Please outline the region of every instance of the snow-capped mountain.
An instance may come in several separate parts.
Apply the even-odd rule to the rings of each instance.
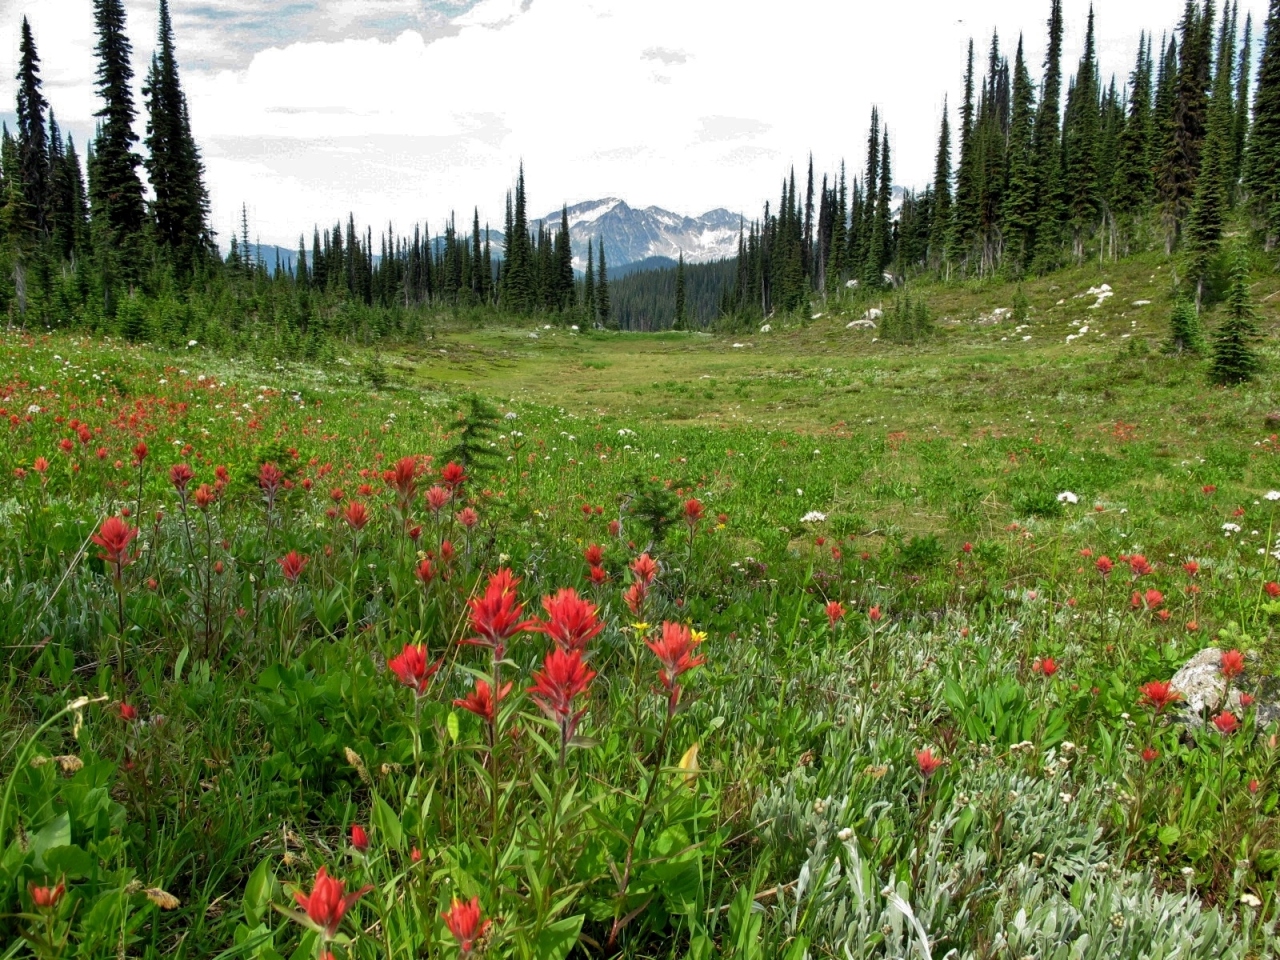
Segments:
[[[682,251],[687,263],[701,263],[736,256],[741,216],[724,209],[716,209],[695,218],[682,216],[654,206],[638,210],[614,197],[575,205],[567,208],[575,270],[584,271],[587,263],[587,245],[603,238],[608,266],[620,266],[654,257],[677,259]],[[561,213],[557,210],[547,215],[545,222],[553,231],[559,228]]]

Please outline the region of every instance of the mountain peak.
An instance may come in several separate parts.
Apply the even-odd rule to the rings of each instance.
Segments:
[[[621,266],[656,257],[665,257],[675,261],[682,252],[687,263],[707,262],[736,256],[741,215],[719,208],[696,217],[687,217],[653,205],[638,211],[620,198],[610,197],[576,204],[567,208],[575,269],[585,270],[588,244],[597,243],[603,238],[608,265]],[[553,230],[559,227],[561,210],[549,214],[541,221]]]

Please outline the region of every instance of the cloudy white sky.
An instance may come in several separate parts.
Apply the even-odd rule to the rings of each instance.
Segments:
[[[501,223],[505,191],[523,157],[533,214],[608,195],[693,215],[720,206],[755,216],[791,164],[801,167],[812,150],[820,170],[862,163],[868,113],[876,103],[891,128],[896,183],[921,185],[930,179],[943,95],[959,100],[967,40],[974,36],[982,64],[994,29],[1011,54],[1022,31],[1036,76],[1044,56],[1048,0],[791,0],[787,4],[746,0],[170,0],[194,128],[205,155],[216,229],[225,237],[247,203],[253,232],[264,241],[291,245],[316,222],[328,225],[352,211],[362,222],[440,225],[451,209]],[[43,64],[45,91],[61,123],[83,143],[95,112],[92,0],[0,0],[0,115],[11,118],[21,17],[30,18]],[[1165,31],[1176,25],[1184,0],[1096,0],[1100,53],[1105,74],[1127,78],[1141,30]],[[156,12],[154,0],[125,0],[140,81],[154,47]],[[1079,59],[1089,0],[1065,0],[1068,68]],[[1241,10],[1262,21],[1266,0],[1240,0]]]

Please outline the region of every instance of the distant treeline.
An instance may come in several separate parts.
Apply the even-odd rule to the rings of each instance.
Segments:
[[[441,229],[358,226],[354,218],[301,234],[293,269],[269,271],[253,256],[247,217],[222,258],[211,224],[204,169],[180,78],[167,0],[159,0],[159,36],[143,90],[147,124],[140,154],[123,0],[94,0],[99,123],[83,157],[61,132],[43,92],[35,36],[23,18],[15,129],[0,136],[0,312],[22,327],[71,326],[176,344],[193,338],[226,348],[280,355],[311,354],[331,340],[419,336],[444,314],[477,322],[512,315],[632,330],[747,325],[775,315],[805,314],[815,301],[861,296],[923,276],[944,280],[1038,274],[1069,264],[1158,248],[1177,258],[1185,294],[1196,306],[1225,288],[1219,248],[1229,225],[1270,250],[1280,238],[1280,0],[1269,4],[1260,71],[1252,70],[1253,25],[1233,1],[1218,14],[1213,0],[1187,0],[1180,24],[1160,37],[1144,34],[1127,84],[1101,76],[1092,11],[1083,55],[1073,75],[1064,76],[1062,2],[1050,0],[1048,53],[1041,80],[1034,79],[1020,38],[1012,61],[994,35],[982,74],[971,42],[957,124],[943,111],[933,183],[894,202],[889,126],[874,110],[861,175],[837,172],[784,178],[780,200],[742,230],[736,260],[609,277],[602,238],[594,238],[584,276],[575,276],[566,216],[551,225],[530,223],[523,170],[507,197],[502,252],[492,247],[476,212],[460,231],[452,213]]]

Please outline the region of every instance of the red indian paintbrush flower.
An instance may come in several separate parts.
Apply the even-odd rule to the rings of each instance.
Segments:
[[[942,758],[934,755],[931,749],[927,748],[916,752],[915,756],[919,771],[924,778],[929,779],[941,767],[944,762]]]
[[[432,679],[441,667],[443,661],[428,662],[426,646],[405,645],[401,653],[388,661],[388,667],[397,677],[402,684],[413,689],[417,697],[424,695]]]
[[[469,530],[475,526],[479,521],[479,515],[472,507],[466,507],[457,513],[457,521],[465,528]]]
[[[496,706],[505,698],[512,688],[512,683],[508,682],[502,686],[495,701],[491,687],[487,681],[481,679],[476,681],[475,688],[467,697],[453,700],[453,705],[466,710],[491,723],[494,719]]]
[[[1265,584],[1264,589],[1268,596],[1274,599],[1280,597],[1280,584],[1273,581]]]
[[[461,956],[469,956],[473,951],[475,942],[484,937],[491,925],[491,921],[482,919],[483,914],[477,897],[473,897],[469,904],[458,899],[453,899],[449,911],[440,914],[450,932],[458,942]]]
[[[131,563],[134,558],[128,549],[130,544],[138,535],[138,529],[130,526],[123,520],[118,517],[113,516],[105,519],[96,534],[91,538],[92,542],[101,547],[103,552],[99,554],[99,558],[115,566],[115,575],[119,577],[123,568]]]
[[[344,895],[345,882],[328,876],[326,867],[321,866],[316,876],[312,891],[308,896],[300,890],[294,893],[295,900],[305,912],[305,918],[298,918],[317,931],[327,941],[336,937],[340,923],[348,909],[366,893],[374,888],[369,884],[356,891]]]
[[[38,456],[33,463],[33,469],[40,474],[44,474],[49,470],[50,464],[48,460],[42,456]]]
[[[523,620],[523,605],[519,602],[516,590],[519,581],[508,568],[503,568],[490,576],[484,596],[466,601],[470,609],[469,622],[476,635],[465,639],[461,643],[488,647],[497,651],[500,658],[505,650],[505,642],[515,635],[535,627],[538,623],[533,620]]]
[[[283,472],[273,463],[268,462],[261,465],[258,479],[260,487],[268,501],[272,501],[283,482]]]
[[[417,462],[412,456],[406,456],[397,461],[393,470],[389,471],[387,481],[396,491],[398,501],[403,508],[412,500],[415,491],[417,471]]]
[[[277,560],[287,581],[296,582],[309,562],[309,558],[295,551],[291,551]]]
[[[351,828],[351,842],[354,849],[358,852],[363,854],[367,852],[369,848],[369,839],[367,833],[363,827],[358,824],[353,824]]]
[[[133,462],[135,466],[140,466],[148,455],[148,449],[147,445],[144,441],[140,441],[133,449]]]
[[[685,673],[706,663],[706,656],[696,655],[697,646],[702,642],[702,637],[693,633],[689,628],[677,623],[663,622],[662,634],[659,639],[645,642],[664,667],[659,671],[659,680],[669,692],[669,712],[673,714],[679,701],[680,687],[677,680]]]
[[[1059,671],[1059,666],[1054,658],[1044,658],[1035,660],[1032,667],[1033,672],[1040,673],[1047,678],[1051,678]]]
[[[170,470],[170,480],[177,491],[181,494],[185,493],[190,482],[194,477],[194,472],[188,464],[180,462],[173,465]]]
[[[639,617],[647,596],[647,590],[644,582],[636,579],[623,594],[623,598],[632,614]]]
[[[832,600],[825,605],[825,611],[828,618],[830,627],[834,629],[837,623],[846,616],[847,610],[841,602]]]
[[[598,619],[595,605],[580,597],[574,589],[566,588],[543,598],[542,603],[549,620],[536,624],[535,631],[547,634],[563,650],[585,651],[587,644],[603,630],[604,624]]]
[[[1182,566],[1184,570],[1189,576],[1194,577],[1198,574],[1200,567],[1197,561],[1189,561]]]
[[[454,462],[450,462],[441,469],[441,479],[446,484],[450,491],[454,491],[469,479],[466,475],[464,467]]]
[[[604,561],[604,556],[602,548],[596,544],[591,544],[584,552],[583,556],[588,565],[593,567],[598,566],[602,566]]]
[[[1236,731],[1239,727],[1239,720],[1234,714],[1228,711],[1224,711],[1213,717],[1212,722],[1219,732],[1225,735],[1228,735]]]
[[[435,575],[435,570],[430,559],[424,557],[417,565],[415,571],[415,575],[420,582],[425,586],[431,583]]]
[[[343,512],[343,518],[350,527],[358,532],[366,526],[369,520],[369,512],[363,503],[358,501],[351,501]]]
[[[1139,577],[1151,574],[1153,572],[1153,568],[1144,555],[1136,554],[1129,557],[1128,560],[1131,570],[1135,577]]]
[[[1113,569],[1113,563],[1108,556],[1101,556],[1096,562],[1095,567],[1100,574],[1105,577],[1109,576]]]
[[[593,586],[599,587],[607,583],[609,578],[606,570],[601,566],[591,566],[589,574],[589,579]]]
[[[697,498],[690,498],[684,502],[684,519],[686,524],[692,528],[702,519],[704,512],[704,506]]]
[[[206,483],[202,483],[196,490],[194,494],[194,501],[197,507],[202,510],[206,510],[216,500],[216,492]]]
[[[1159,754],[1157,750],[1149,746],[1142,750],[1141,757],[1145,764],[1149,764],[1158,758]]]
[[[879,622],[882,618],[882,611],[878,605],[870,608],[868,612],[868,618],[873,624]]]
[[[648,553],[643,553],[631,563],[631,569],[637,581],[643,583],[646,587],[652,583],[658,572],[658,566]]]
[[[1224,677],[1229,680],[1243,672],[1245,664],[1244,659],[1244,655],[1238,650],[1225,651],[1221,656],[1220,668]]]
[[[426,497],[429,508],[433,514],[438,516],[439,512],[447,505],[450,499],[450,492],[441,486],[435,485],[430,488],[427,492]]]
[[[586,708],[574,713],[573,701],[584,692],[596,674],[582,662],[581,654],[578,650],[566,651],[557,647],[551,651],[544,660],[543,670],[533,673],[534,685],[527,688],[533,700],[546,716],[561,727],[562,744],[566,744],[573,736]]]
[[[1181,694],[1173,689],[1170,681],[1151,681],[1139,687],[1142,698],[1142,703],[1154,708],[1157,714],[1162,712],[1168,706],[1182,699]]]
[[[65,883],[60,881],[56,886],[38,886],[31,884],[29,889],[33,904],[37,909],[46,910],[51,910],[57,907],[65,892]]]

